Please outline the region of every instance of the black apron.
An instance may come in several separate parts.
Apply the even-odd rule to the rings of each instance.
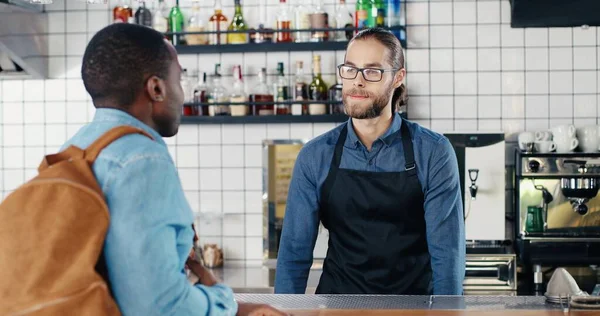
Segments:
[[[395,135],[402,140],[405,162],[405,171],[397,172],[375,172],[341,169],[339,167],[347,134],[347,125],[342,129],[336,145],[329,173],[321,190],[321,202],[319,215],[324,227],[329,230],[329,238],[328,249],[319,284],[316,290],[316,294],[391,294],[428,295],[432,294],[432,272],[426,237],[426,230],[424,216],[424,197],[418,177],[410,134],[406,121],[402,121],[400,132]]]

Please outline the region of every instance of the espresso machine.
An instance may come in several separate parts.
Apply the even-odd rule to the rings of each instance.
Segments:
[[[596,265],[600,264],[600,199],[598,193],[600,174],[600,153],[543,153],[523,152],[516,148],[515,157],[515,233],[516,249],[531,287],[538,293],[543,291],[544,281],[542,266],[567,266],[576,267]]]

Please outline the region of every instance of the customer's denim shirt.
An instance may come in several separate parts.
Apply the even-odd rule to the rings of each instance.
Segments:
[[[193,213],[184,195],[176,167],[161,136],[148,126],[125,112],[113,109],[98,109],[92,122],[84,127],[64,145],[63,149],[72,144],[84,149],[109,129],[121,125],[130,125],[141,128],[154,137],[154,141],[140,134],[128,135],[117,140],[103,150],[93,165],[93,170],[107,202],[110,214],[110,224],[104,248],[109,277],[115,298],[124,315],[235,315],[238,309],[231,289],[222,284],[209,287],[190,284],[184,272],[184,266],[193,243]]]

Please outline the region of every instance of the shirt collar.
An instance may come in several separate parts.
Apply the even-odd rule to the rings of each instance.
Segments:
[[[112,122],[117,123],[120,125],[128,125],[136,127],[141,129],[145,131],[151,135],[156,141],[162,145],[167,146],[162,136],[149,126],[128,113],[122,110],[110,108],[98,108],[95,113],[93,121],[96,122]]]
[[[390,146],[393,142],[396,137],[396,133],[401,129],[402,120],[399,114],[395,113],[392,117],[392,122],[384,134],[379,137],[378,140],[381,140],[386,146]],[[345,143],[345,146],[349,148],[357,148],[362,145],[362,144],[355,131],[353,127],[352,120],[350,117],[346,123],[348,131],[347,136]]]

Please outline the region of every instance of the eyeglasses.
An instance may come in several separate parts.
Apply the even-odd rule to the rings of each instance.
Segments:
[[[360,71],[363,77],[367,81],[374,82],[378,82],[382,80],[383,74],[385,72],[393,72],[399,70],[395,68],[390,69],[370,68],[360,68],[352,66],[342,64],[337,67],[338,68],[340,77],[344,79],[355,79]]]

